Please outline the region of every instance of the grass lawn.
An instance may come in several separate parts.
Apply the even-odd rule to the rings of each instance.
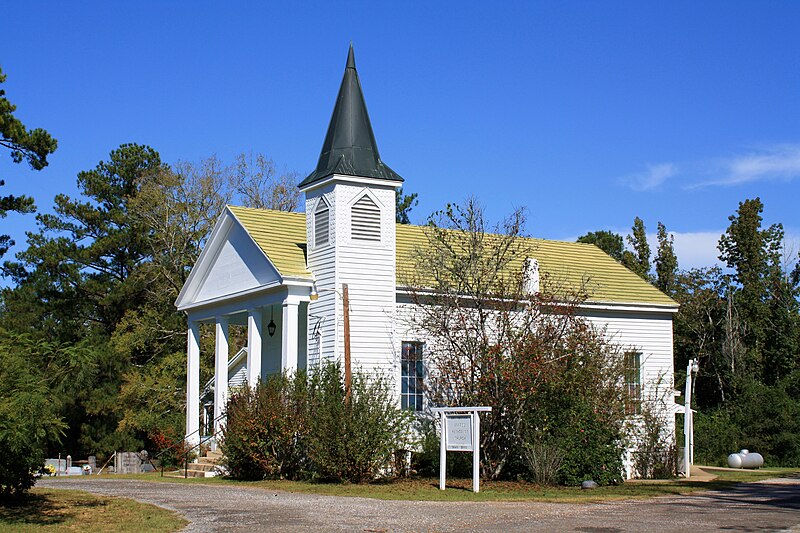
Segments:
[[[730,488],[737,483],[800,474],[798,469],[767,469],[755,471],[714,471],[720,478],[710,482],[683,480],[631,481],[618,486],[601,487],[593,490],[582,490],[578,487],[541,487],[530,483],[505,481],[498,482],[481,481],[481,493],[476,494],[471,491],[471,479],[448,479],[446,491],[439,491],[437,478],[416,478],[360,484],[344,484],[301,482],[281,480],[269,480],[253,482],[244,482],[221,478],[178,478],[160,477],[158,473],[132,475],[123,477],[146,480],[176,483],[196,483],[244,486],[269,490],[339,496],[364,497],[388,500],[465,501],[533,501],[556,502],[586,502],[641,498],[689,493],[700,490],[721,490]]]
[[[0,532],[36,532],[59,531],[78,531],[82,533],[105,532],[166,532],[177,531],[189,523],[174,512],[148,504],[141,503],[125,498],[115,498],[95,495],[79,491],[42,489],[34,489],[19,502],[0,504]]]

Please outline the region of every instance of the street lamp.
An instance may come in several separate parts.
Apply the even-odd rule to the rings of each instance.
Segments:
[[[691,408],[693,376],[697,374],[699,367],[697,359],[691,359],[687,364],[684,410],[684,434],[685,438],[684,457],[684,466],[686,479],[690,477],[691,464],[693,463],[693,413]]]

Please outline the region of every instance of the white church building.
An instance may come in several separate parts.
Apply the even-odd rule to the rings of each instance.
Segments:
[[[298,185],[305,198],[304,214],[229,206],[221,216],[175,304],[188,318],[186,433],[191,444],[198,443],[201,424],[200,325],[207,322],[215,326],[215,373],[213,381],[213,416],[215,430],[223,423],[224,407],[231,383],[255,383],[273,373],[313,366],[322,359],[344,360],[344,324],[343,285],[348,286],[350,347],[353,368],[380,368],[396,379],[398,399],[405,408],[423,409],[422,389],[416,387],[425,358],[425,338],[402,318],[413,305],[402,272],[413,266],[414,254],[427,243],[423,227],[395,223],[395,192],[404,180],[381,160],[370,123],[351,47],[343,78],[316,170]],[[595,245],[532,239],[541,280],[556,279],[591,288],[588,299],[580,305],[580,314],[629,351],[638,370],[631,385],[646,395],[649,387],[662,387],[672,403],[673,353],[672,321],[678,304],[608,256]],[[247,326],[247,349],[229,362],[229,325]]]

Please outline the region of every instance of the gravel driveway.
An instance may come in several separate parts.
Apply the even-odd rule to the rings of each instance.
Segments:
[[[645,500],[587,504],[512,502],[503,503],[382,501],[365,498],[339,497],[269,491],[262,489],[224,485],[177,484],[120,479],[76,477],[42,479],[36,486],[75,489],[106,495],[128,497],[177,511],[191,522],[185,531],[200,532],[233,531],[576,531],[589,532],[647,531],[800,531],[800,478],[777,479],[741,485],[732,491],[711,492],[679,497],[663,497]]]

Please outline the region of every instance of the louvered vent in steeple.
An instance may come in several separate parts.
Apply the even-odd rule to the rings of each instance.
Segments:
[[[351,225],[352,237],[354,240],[377,241],[381,241],[380,220],[381,216],[380,209],[368,195],[364,195],[352,206],[351,217]]]
[[[323,198],[322,200],[320,200],[314,213],[314,246],[317,247],[323,246],[329,242],[329,229],[330,225],[329,220],[329,206]]]

